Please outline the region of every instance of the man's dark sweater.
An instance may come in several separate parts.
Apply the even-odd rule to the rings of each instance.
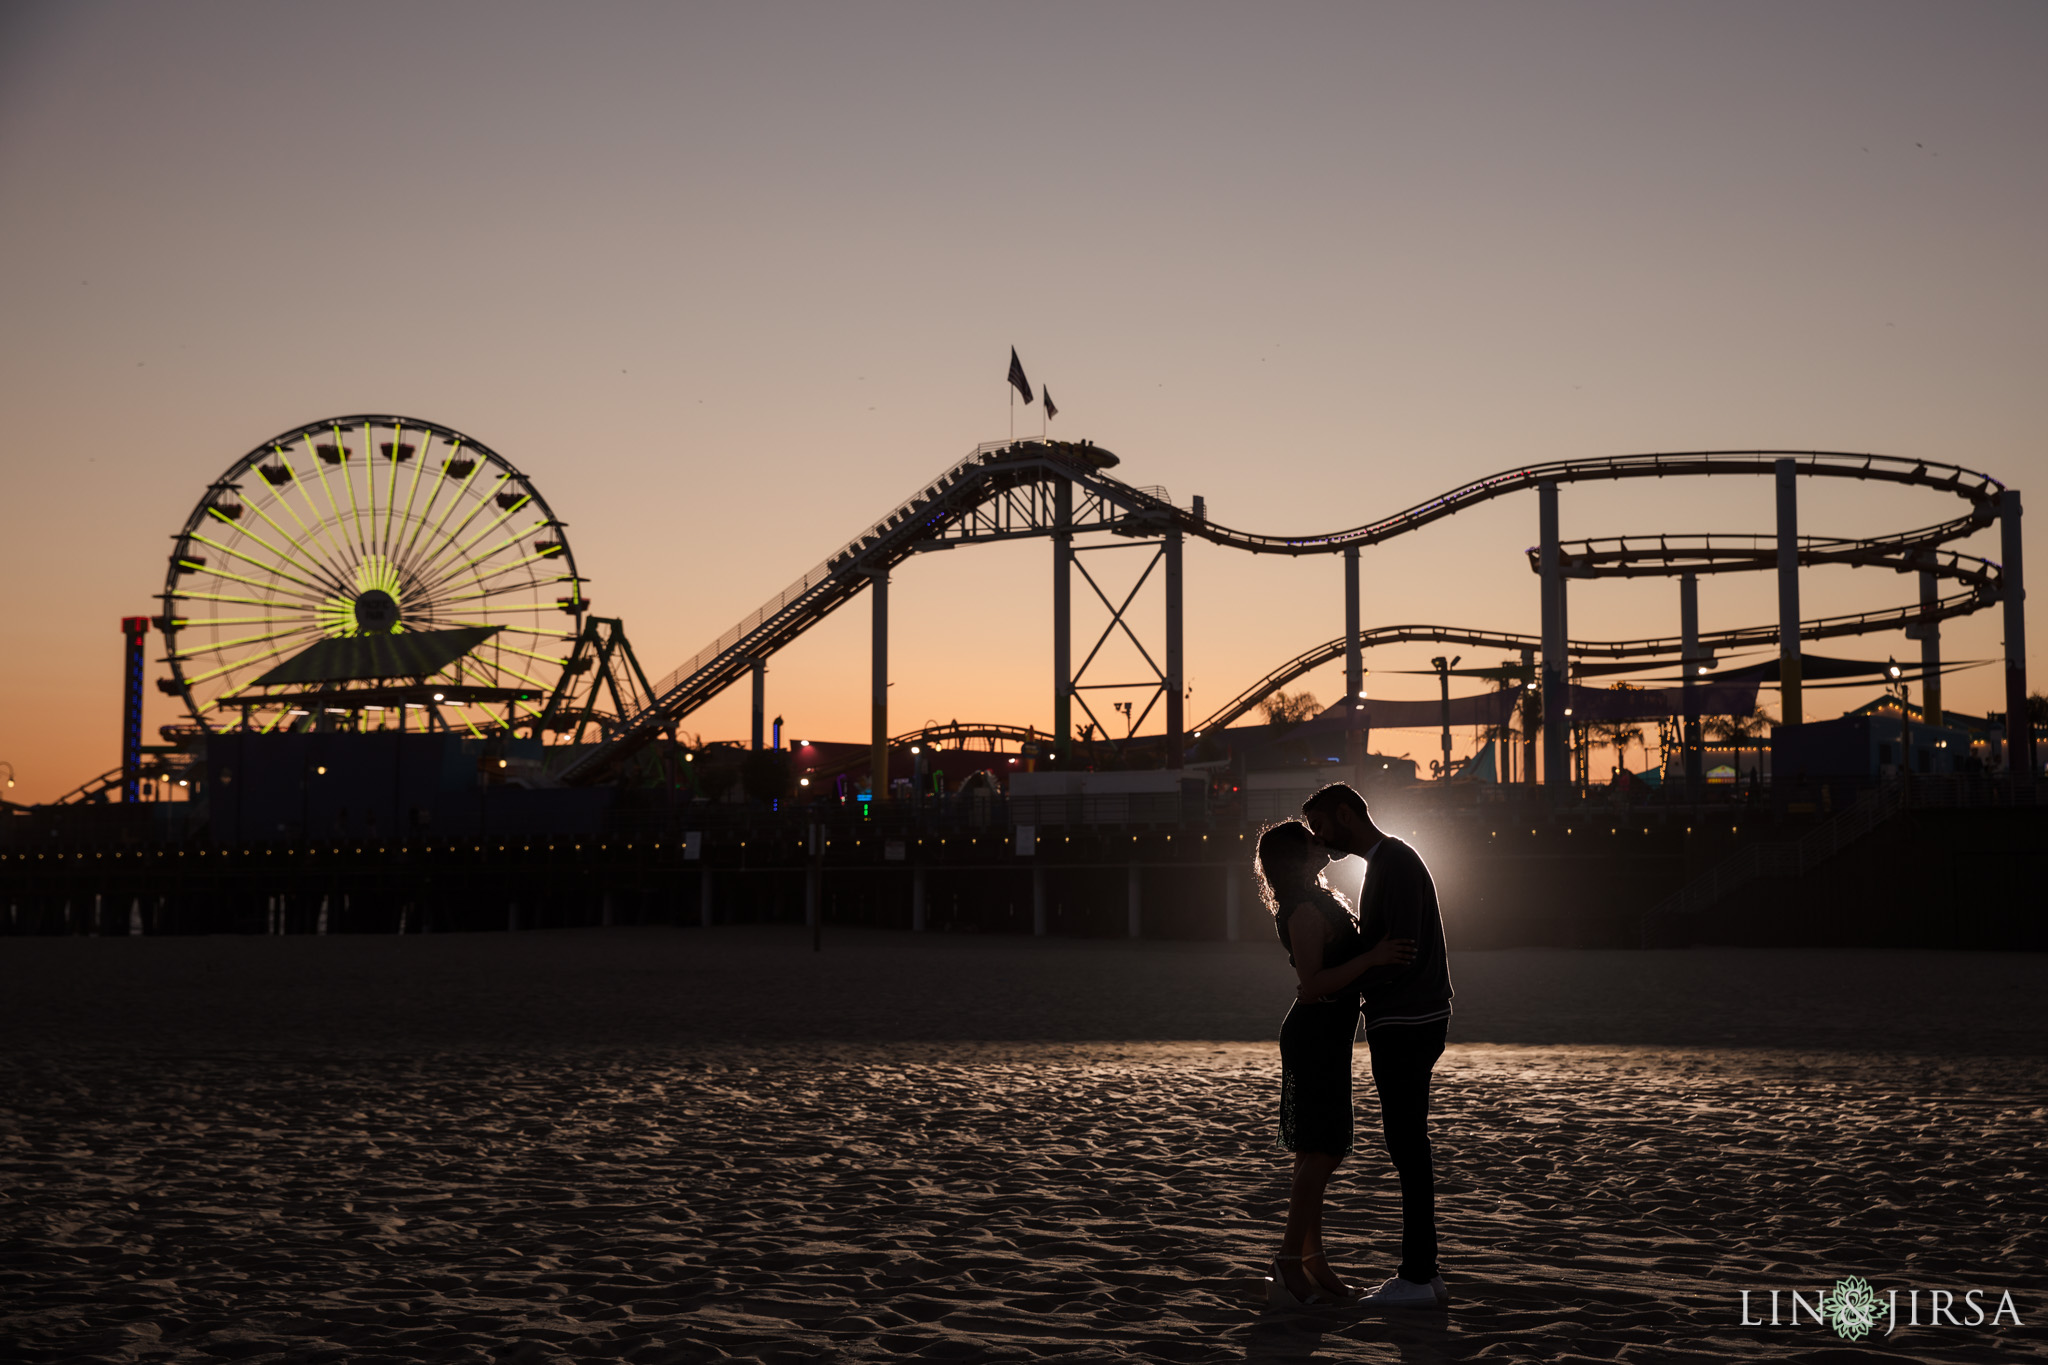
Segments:
[[[1368,947],[1387,937],[1414,939],[1415,956],[1412,962],[1370,968],[1360,980],[1367,1031],[1381,1024],[1421,1023],[1450,1017],[1452,991],[1437,893],[1426,865],[1413,847],[1389,834],[1369,851],[1359,913],[1361,939]]]

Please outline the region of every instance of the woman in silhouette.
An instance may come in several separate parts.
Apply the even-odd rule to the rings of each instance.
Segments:
[[[1257,846],[1256,867],[1261,895],[1300,980],[1297,998],[1283,1021],[1279,1038],[1282,1064],[1278,1146],[1294,1154],[1290,1207],[1281,1247],[1270,1269],[1268,1300],[1279,1306],[1352,1302],[1360,1292],[1340,1279],[1323,1252],[1321,1233],[1323,1199],[1329,1177],[1351,1147],[1352,1052],[1359,1018],[1358,978],[1370,967],[1405,962],[1413,956],[1413,940],[1384,939],[1373,945],[1364,944],[1349,904],[1325,883],[1322,874],[1332,858],[1300,821],[1284,821],[1262,832]]]

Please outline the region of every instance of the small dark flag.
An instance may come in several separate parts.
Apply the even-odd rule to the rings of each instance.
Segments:
[[[1028,404],[1034,401],[1034,396],[1014,347],[1011,353],[1008,380],[1021,394],[1024,401]]]
[[[1057,415],[1058,410],[1050,396],[1049,387],[1042,390],[1045,417],[1049,420]]]

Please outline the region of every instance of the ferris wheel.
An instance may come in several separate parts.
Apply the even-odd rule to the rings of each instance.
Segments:
[[[171,675],[158,688],[182,699],[202,729],[291,729],[319,711],[381,710],[401,675],[431,698],[433,714],[478,734],[503,731],[540,717],[588,606],[563,527],[527,476],[482,443],[440,425],[405,417],[358,415],[310,423],[260,444],[213,481],[175,537],[159,620]],[[304,689],[280,692],[274,681],[283,666],[332,641],[356,641],[345,648],[399,662],[321,682],[319,707]]]

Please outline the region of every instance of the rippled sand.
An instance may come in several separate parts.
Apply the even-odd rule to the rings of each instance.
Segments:
[[[1449,1313],[1267,1312],[1260,1278],[1284,1209],[1284,1158],[1270,1149],[1278,1060],[1269,1041],[932,1040],[927,1018],[1065,980],[1078,999],[1044,1016],[1097,1019],[1103,980],[1124,982],[1128,1033],[1152,1034],[1173,1000],[1216,1021],[1274,1008],[1271,963],[1245,949],[847,940],[813,959],[797,934],[631,933],[364,941],[0,942],[9,1009],[0,1117],[0,1336],[22,1360],[1297,1360],[2005,1360],[2040,1353],[2048,1204],[2039,1187],[2047,1127],[2037,1013],[1990,1030],[2001,1057],[1939,1049],[1957,1026],[1893,1000],[1894,1027],[1862,1049],[1471,1040],[1533,1027],[1561,972],[1607,974],[1625,1000],[1630,972],[1665,971],[1662,1010],[1635,1007],[1645,1035],[1716,1001],[1676,998],[1688,954],[1468,956],[1459,987],[1493,997],[1460,1013],[1434,1090],[1444,1267],[1457,1301]],[[1740,1327],[1738,1290],[1821,1290],[1852,1273],[1886,1288],[2011,1288],[2025,1328],[1911,1328],[1855,1351],[1824,1327]],[[1336,1177],[1328,1235],[1340,1266],[1376,1278],[1392,1272],[1399,1199],[1381,1149],[1360,1049],[1360,1148]],[[2043,974],[2031,960],[1920,956],[1957,979],[1934,994],[1951,1009]],[[1857,980],[1815,972],[1811,1009],[1867,992],[1884,965],[1846,954]],[[832,1039],[836,991],[879,1010]]]

